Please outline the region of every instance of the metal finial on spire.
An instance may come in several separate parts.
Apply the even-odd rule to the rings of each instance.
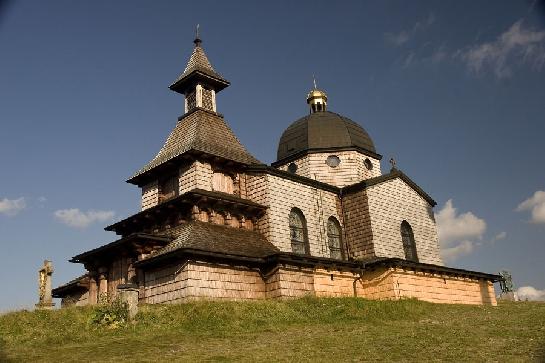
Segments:
[[[313,74],[313,79],[314,89],[317,89],[316,79],[314,75]]]
[[[198,23],[196,26],[195,37],[195,41],[194,39],[195,46],[200,46],[200,43],[202,43],[202,41],[199,36],[199,29],[200,25]]]

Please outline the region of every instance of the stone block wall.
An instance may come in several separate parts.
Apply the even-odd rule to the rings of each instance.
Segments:
[[[226,299],[230,300],[276,298],[295,298],[307,295],[323,297],[347,297],[354,296],[372,299],[392,299],[413,298],[434,303],[475,304],[496,305],[493,284],[488,281],[471,278],[393,268],[378,268],[372,271],[365,271],[362,276],[357,273],[319,268],[303,268],[295,266],[280,266],[264,277],[255,269],[239,266],[231,266],[192,261],[187,263],[145,272],[145,280],[144,296],[140,296],[140,300],[147,303],[177,303],[195,299]]]
[[[416,298],[420,300],[436,303],[497,305],[494,293],[493,284],[488,281],[472,278],[453,276],[443,274],[406,270],[399,268],[381,268],[371,271],[366,271],[361,275],[345,271],[304,268],[298,268],[294,266],[285,266],[278,269],[267,278],[267,298],[290,298],[308,295],[323,297],[347,297],[354,296],[372,299],[388,299],[395,300],[405,298]]]
[[[401,179],[397,178],[366,188],[375,255],[379,257],[392,257],[405,258],[402,242],[400,227],[403,220],[407,221],[413,230],[419,262],[440,265],[444,265],[439,253],[437,230],[432,208],[427,201]]]
[[[376,177],[381,175],[380,164],[380,160],[365,155],[356,151],[337,151],[339,152],[321,153],[310,153],[292,162],[298,166],[296,174],[310,178],[339,187],[342,187],[356,183],[366,179]],[[336,155],[341,161],[337,167],[333,168],[326,164],[326,158],[331,155]],[[370,160],[372,167],[371,171],[367,169],[364,163],[366,159]],[[290,162],[279,167],[279,169],[287,171]]]
[[[338,198],[336,194],[272,175],[261,174],[259,175],[249,175],[247,181],[248,199],[261,204],[268,206],[266,213],[258,222],[258,229],[268,240],[282,251],[292,252],[289,225],[289,215],[292,208],[299,208],[303,213],[306,220],[311,256],[329,257],[330,253],[327,240],[327,219],[332,216],[336,218],[342,226],[343,221],[338,212]]]
[[[457,276],[451,276],[444,274],[406,270],[399,268],[389,268],[387,269],[378,269],[372,272],[365,272],[358,285],[357,292],[359,296],[372,299],[391,299],[414,298],[425,301],[436,303],[463,304],[481,304],[497,306],[493,284],[489,281]]]
[[[488,281],[469,278],[448,276],[432,273],[428,273],[408,271],[400,269],[395,269],[392,274],[393,283],[398,292],[399,298],[412,297],[422,300],[437,303],[472,304],[476,304],[497,305],[493,284]]]

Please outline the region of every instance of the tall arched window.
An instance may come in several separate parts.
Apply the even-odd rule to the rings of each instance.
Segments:
[[[307,237],[306,222],[303,214],[298,208],[293,208],[290,213],[289,218],[289,222],[291,242],[292,252],[299,254],[309,254],[309,247],[307,241]]]
[[[341,228],[339,223],[337,219],[333,217],[328,218],[327,228],[328,244],[330,251],[330,257],[337,259],[343,259],[342,246]]]
[[[411,261],[418,262],[416,246],[412,229],[410,225],[406,220],[401,223],[401,233],[404,251],[405,255],[405,259]]]

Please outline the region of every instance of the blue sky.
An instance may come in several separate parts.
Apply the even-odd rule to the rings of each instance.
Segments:
[[[66,262],[71,256],[117,239],[102,227],[139,211],[140,190],[124,181],[156,154],[183,111],[183,98],[166,88],[183,70],[192,49],[195,26],[199,22],[204,47],[213,65],[232,85],[217,96],[218,108],[249,151],[265,163],[274,162],[278,138],[289,124],[308,112],[305,97],[312,84],[312,74],[329,96],[329,108],[360,123],[370,134],[383,158],[383,171],[389,171],[388,159],[395,156],[398,166],[438,202],[436,209],[444,253],[450,266],[490,272],[511,269],[516,287],[531,286],[530,295],[545,297],[545,118],[545,8],[542,2],[528,1],[417,1],[408,6],[405,1],[361,2],[300,1],[255,2],[33,1],[1,2],[0,15],[0,253],[0,310],[32,306],[37,301],[37,270],[45,258],[54,260],[54,286],[66,282],[84,271],[81,266]]]

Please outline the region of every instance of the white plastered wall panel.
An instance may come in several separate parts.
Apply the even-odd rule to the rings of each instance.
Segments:
[[[368,199],[369,210],[375,255],[379,257],[392,257],[405,258],[400,229],[402,221],[406,220],[410,225],[413,231],[419,262],[440,265],[444,265],[440,255],[436,225],[431,205],[411,187],[399,178],[396,178],[367,188],[366,192]]]
[[[293,161],[297,166],[296,174],[339,187],[343,187],[352,184],[381,175],[380,164],[379,160],[356,151],[337,151],[339,152],[317,153],[312,153],[305,155],[298,159]],[[327,157],[331,155],[336,155],[340,160],[339,165],[333,168],[326,164]],[[372,167],[370,170],[364,165],[366,158],[370,160]],[[287,171],[290,163],[278,167],[282,170]]]

